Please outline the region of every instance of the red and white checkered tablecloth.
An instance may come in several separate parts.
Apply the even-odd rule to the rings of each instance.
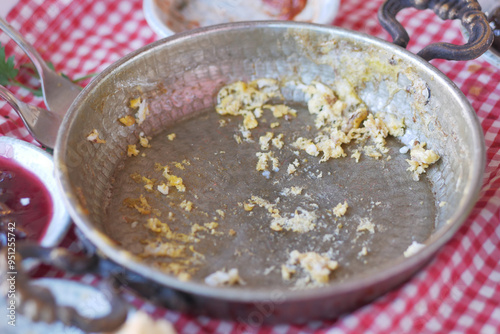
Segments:
[[[194,317],[159,308],[134,297],[127,297],[131,304],[157,317],[162,317],[172,322],[180,333],[411,333],[500,333],[500,120],[500,70],[480,59],[475,61],[459,62],[437,60],[432,63],[458,85],[477,112],[485,134],[487,153],[487,164],[481,196],[470,217],[456,235],[439,253],[432,263],[403,286],[362,308],[333,322],[315,322],[305,325],[287,325],[258,327],[203,317]],[[79,77],[94,72],[98,72],[128,53],[158,38],[144,20],[141,0],[20,0],[8,13],[7,20],[35,45],[45,59],[52,62],[58,70],[72,77]],[[442,41],[463,44],[463,39],[458,21],[442,21],[431,12],[408,9],[397,15],[411,36],[409,51],[416,52],[431,42]],[[389,36],[378,24],[377,12],[382,1],[342,0],[337,18],[331,24],[390,40]],[[0,134],[35,142],[25,129],[19,117],[6,103],[0,101]],[[4,33],[0,33],[0,42],[6,46],[7,56],[15,55],[18,62],[28,62],[27,58]],[[40,275],[51,277],[65,277],[94,285],[98,278],[91,275],[76,277],[67,275],[46,267]],[[43,101],[22,89],[10,87],[14,93],[28,103],[43,106]],[[74,234],[71,230],[61,245],[74,249],[78,248]]]

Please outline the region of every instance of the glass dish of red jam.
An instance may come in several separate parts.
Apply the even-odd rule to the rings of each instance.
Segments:
[[[17,240],[26,239],[37,241],[41,240],[53,216],[52,207],[52,200],[50,194],[38,177],[31,172],[27,170],[11,159],[0,156],[0,245],[6,245],[8,235],[14,234]]]
[[[43,246],[48,247],[57,246],[67,232],[71,222],[62,197],[59,192],[54,174],[54,164],[52,156],[41,148],[22,140],[1,136],[0,141],[0,247],[10,244],[15,235],[15,241],[28,240],[37,242]]]

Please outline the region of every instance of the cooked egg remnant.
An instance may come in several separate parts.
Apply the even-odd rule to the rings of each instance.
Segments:
[[[143,101],[139,96],[138,98],[132,99],[130,102],[130,107],[133,109],[137,109],[137,111],[135,115],[135,120],[138,125],[141,125],[149,114],[149,108],[145,99]]]
[[[345,215],[347,211],[348,205],[346,201],[343,202],[345,203],[339,203],[332,211],[335,216],[340,217]]]
[[[276,79],[262,78],[247,83],[240,81],[222,87],[218,94],[216,110],[220,115],[243,116],[241,131],[245,141],[252,142],[251,130],[258,126],[263,109],[269,109],[276,118],[296,116],[296,111],[283,104],[269,105],[269,99],[282,99],[281,86],[292,86],[304,92],[309,113],[315,116],[314,123],[318,133],[309,138],[299,137],[290,145],[295,148],[304,151],[309,155],[320,158],[322,162],[347,156],[342,145],[354,142],[363,145],[350,156],[359,162],[362,153],[367,156],[375,159],[379,159],[388,154],[389,150],[386,145],[386,139],[389,135],[399,137],[405,134],[405,120],[391,113],[385,112],[371,113],[348,81],[341,79],[335,82],[331,87],[323,83],[314,81],[307,85],[301,82],[293,80],[280,83]],[[283,140],[272,132],[268,132],[259,138],[261,151],[269,151],[271,142],[277,149],[282,149],[284,145]],[[268,152],[258,152],[258,161],[256,169],[260,171],[268,171],[267,162],[271,156],[265,156]],[[413,168],[421,174],[428,163],[415,157],[409,165],[417,165]],[[297,172],[297,166],[289,165],[287,169],[288,174],[293,174]],[[265,176],[269,178],[270,174],[266,172]]]
[[[333,271],[338,268],[338,262],[331,259],[327,256],[314,252],[307,252],[301,253],[295,250],[290,253],[289,259],[286,264],[282,265],[282,278],[285,280],[289,280],[292,275],[296,273],[298,264],[308,275],[308,276],[318,283],[324,284],[328,282]]]
[[[409,257],[416,254],[418,252],[425,247],[425,245],[417,242],[415,241],[413,241],[411,245],[404,251],[404,257]]]
[[[406,160],[410,166],[408,169],[409,171],[413,172],[413,176],[414,180],[418,181],[421,174],[426,172],[426,169],[432,164],[436,163],[440,158],[438,154],[432,150],[425,149],[426,145],[426,142],[420,143],[416,142],[413,146],[410,151],[410,155],[411,159]]]
[[[88,136],[87,135],[87,140],[95,143],[102,144],[106,143],[106,140],[99,138],[99,134],[97,130],[95,129],[94,128]]]
[[[226,272],[223,270],[217,271],[213,273],[205,278],[205,284],[212,286],[234,285],[238,284],[243,285],[246,283],[240,278],[237,268],[233,268]]]

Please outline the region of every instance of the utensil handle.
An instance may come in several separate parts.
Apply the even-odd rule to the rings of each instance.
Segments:
[[[18,99],[7,89],[4,86],[0,85],[0,95],[19,115],[33,137],[42,144],[49,148],[54,148],[56,142],[57,132],[60,126],[62,120],[60,116],[50,111],[27,104]]]
[[[33,63],[39,74],[49,71],[52,72],[52,71],[46,64],[42,57],[32,45],[28,43],[20,33],[6,21],[0,17],[0,29],[6,33],[10,38],[15,41],[28,56]]]
[[[21,110],[20,105],[21,101],[18,100],[8,89],[1,85],[0,86],[0,97],[1,97],[15,110],[20,114],[21,114]]]
[[[387,0],[380,8],[378,12],[378,17],[381,24],[391,35],[393,39],[393,43],[406,48],[410,38],[405,29],[396,18],[396,14],[404,8],[412,7],[420,10],[431,9],[443,20],[449,20],[460,19],[463,26],[468,32],[470,37],[467,43],[463,45],[456,45],[449,43],[436,43],[426,46],[417,54],[428,61],[432,59],[463,60],[469,60],[474,59],[486,52],[493,42],[494,37],[485,15],[481,10],[480,6],[476,0]]]
[[[15,298],[19,302],[18,310],[33,321],[43,321],[51,323],[57,320],[68,326],[75,326],[86,332],[104,332],[115,331],[125,322],[128,310],[120,295],[115,291],[110,283],[100,286],[100,290],[107,299],[110,305],[111,313],[99,318],[88,318],[81,315],[71,306],[58,306],[51,292],[47,289],[29,286],[29,278],[20,265],[23,259],[33,258],[52,265],[60,269],[78,274],[91,272],[96,270],[99,260],[96,256],[81,256],[75,255],[63,248],[46,248],[30,242],[17,242],[15,251],[12,255],[12,248],[4,247],[0,252],[0,288],[5,295],[9,289],[4,286],[8,283],[7,277],[1,277],[15,275]],[[15,260],[11,259],[15,256]]]

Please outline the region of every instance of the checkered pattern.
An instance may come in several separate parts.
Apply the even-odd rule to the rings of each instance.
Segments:
[[[434,60],[433,64],[455,82],[472,104],[479,117],[485,134],[487,150],[487,163],[484,185],[479,201],[465,224],[428,267],[402,287],[387,294],[376,301],[334,322],[315,322],[300,326],[286,325],[256,328],[247,325],[200,317],[194,317],[158,308],[133,296],[125,296],[131,304],[148,312],[156,317],[162,317],[172,321],[180,333],[361,333],[500,333],[500,128],[500,70],[479,59],[465,62]],[[42,54],[44,58],[54,63],[57,69],[73,77],[99,71],[129,52],[157,39],[143,17],[141,0],[120,1],[108,0],[21,0],[8,15],[8,19]],[[408,49],[415,53],[430,42],[443,41],[461,44],[463,40],[458,22],[442,21],[431,12],[408,9],[397,15],[412,37]],[[382,1],[342,0],[337,18],[332,24],[387,39],[391,39],[378,23],[376,13]],[[33,141],[17,116],[9,106],[0,101],[0,134]],[[97,281],[96,277],[89,275],[81,277],[68,276],[46,267],[39,270],[38,275],[65,277],[94,285]],[[0,33],[0,41],[7,46],[7,55],[15,54],[17,59],[26,60],[25,56],[6,35]],[[23,89],[11,88],[14,93],[28,103],[43,106],[43,100],[31,96]],[[64,239],[63,246],[77,250],[73,231]]]

